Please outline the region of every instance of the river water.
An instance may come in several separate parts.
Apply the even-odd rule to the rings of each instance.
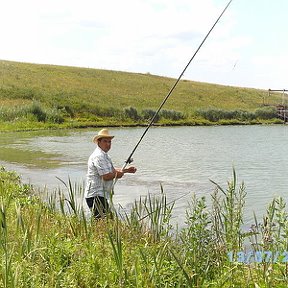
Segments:
[[[253,222],[253,210],[260,219],[274,197],[282,196],[287,201],[288,174],[288,125],[275,125],[271,126],[220,126],[198,127],[153,127],[148,132],[133,156],[134,160],[133,164],[139,169],[135,175],[126,175],[116,183],[114,200],[115,204],[129,209],[130,205],[141,196],[160,193],[162,185],[169,201],[176,200],[173,217],[175,221],[181,225],[185,220],[185,210],[193,192],[198,196],[206,196],[209,203],[210,195],[216,187],[209,179],[213,180],[226,189],[228,181],[232,179],[233,166],[236,171],[238,183],[244,182],[247,191],[245,211],[245,218],[246,226]],[[24,182],[28,182],[37,187],[46,187],[50,192],[63,185],[58,178],[66,182],[70,178],[72,182],[83,184],[85,179],[87,159],[96,146],[91,140],[97,132],[97,128],[87,130],[75,130],[4,133],[0,134],[0,164],[19,173]],[[111,128],[109,132],[115,136],[109,153],[116,167],[122,166],[144,131],[144,128]]]

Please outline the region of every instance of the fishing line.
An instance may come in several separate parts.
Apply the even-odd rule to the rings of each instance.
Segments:
[[[190,192],[188,192],[181,195],[181,196],[165,204],[165,207],[167,207],[172,204],[174,205],[176,202],[190,194]],[[150,212],[142,216],[138,213],[137,214],[139,218],[138,221],[141,221],[145,219],[158,211],[160,209],[156,209],[156,210]],[[121,205],[119,205],[121,209],[125,210],[124,209]],[[125,212],[126,217],[128,216],[126,212]],[[148,208],[145,205],[143,206],[146,208]],[[116,211],[115,209],[114,207],[114,211]],[[162,195],[164,194],[159,194]],[[157,196],[159,196],[158,194]]]
[[[125,163],[122,168],[123,169],[129,164],[133,161],[132,157],[134,153],[143,139],[147,132],[154,122],[156,118],[163,106],[166,102],[179,82],[188,67],[195,57],[210,34],[225,12],[229,6],[231,4],[232,0],[230,0],[220,15],[215,22],[206,35],[193,55],[185,67],[168,93],[160,105],[158,109],[155,113],[142,135],[137,143],[129,156],[125,162]]]
[[[188,192],[184,194],[174,200],[173,200],[169,202],[164,206],[168,207],[171,203],[172,204],[174,205],[176,201],[177,201],[185,197],[191,193],[189,192]],[[141,221],[148,217],[154,213],[157,212],[158,209],[157,209],[153,211],[152,211],[149,213],[145,215],[138,219],[140,221]]]

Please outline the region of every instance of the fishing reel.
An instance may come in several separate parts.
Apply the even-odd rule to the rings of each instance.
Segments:
[[[134,161],[133,158],[128,158],[125,162],[126,164],[130,164]]]

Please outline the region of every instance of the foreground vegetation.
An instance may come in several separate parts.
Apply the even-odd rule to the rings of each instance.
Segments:
[[[0,130],[19,130],[49,128],[133,125],[146,125],[151,118],[174,83],[175,79],[147,74],[141,74],[83,68],[22,63],[1,60],[0,65]],[[281,103],[281,93],[272,93],[267,100],[267,91],[256,89],[233,87],[182,80],[177,87],[156,120],[159,125],[194,125],[280,123],[275,109],[264,105],[268,103],[274,105]]]
[[[16,173],[7,171],[2,167],[0,171],[0,283],[1,287],[215,287],[288,287],[288,267],[284,256],[265,259],[240,259],[240,251],[252,251],[264,254],[268,251],[284,253],[287,249],[288,241],[288,216],[283,199],[275,199],[268,207],[262,223],[256,220],[249,231],[242,230],[243,211],[245,204],[245,188],[243,184],[237,185],[235,172],[226,190],[215,183],[215,190],[211,195],[212,205],[208,207],[205,198],[192,197],[190,205],[186,212],[186,225],[180,230],[173,227],[170,220],[173,213],[173,203],[168,203],[163,190],[158,197],[149,196],[136,201],[129,214],[121,216],[112,211],[113,219],[105,219],[96,222],[85,215],[82,205],[76,201],[82,194],[82,188],[68,180],[67,190],[53,193],[43,202],[35,194],[31,185],[22,184]],[[235,256],[231,258],[231,251]]]

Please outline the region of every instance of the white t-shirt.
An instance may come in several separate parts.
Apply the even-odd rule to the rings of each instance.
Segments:
[[[100,196],[104,197],[109,200],[110,195],[113,185],[113,180],[109,180],[107,181],[103,180],[102,176],[109,173],[113,172],[114,168],[110,156],[99,147],[97,146],[93,153],[90,156],[88,160],[88,169],[86,179],[85,198],[95,197],[96,196]]]

